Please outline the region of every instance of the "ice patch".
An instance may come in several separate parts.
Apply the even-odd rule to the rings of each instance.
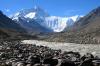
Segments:
[[[35,17],[36,13],[34,12],[32,12],[24,16],[26,18],[31,18],[31,19]]]

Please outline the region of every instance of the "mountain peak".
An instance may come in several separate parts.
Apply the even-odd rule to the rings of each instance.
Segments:
[[[95,9],[96,10],[100,10],[100,6]]]
[[[93,14],[100,15],[100,6],[96,8],[91,11],[90,14]]]
[[[20,10],[22,11],[18,12],[13,16],[12,15],[13,20],[17,19],[18,21],[18,17],[26,18],[31,19],[38,19],[43,18],[48,16],[48,12],[47,14],[43,9],[38,6],[33,7],[35,8]]]

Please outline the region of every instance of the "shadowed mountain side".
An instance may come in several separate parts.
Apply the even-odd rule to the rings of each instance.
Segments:
[[[0,11],[0,36],[1,40],[4,39],[2,40],[9,39],[17,39],[17,37],[21,38],[21,35],[25,35],[23,36],[27,35],[27,33],[25,29],[23,28],[18,24],[14,21],[9,18]]]

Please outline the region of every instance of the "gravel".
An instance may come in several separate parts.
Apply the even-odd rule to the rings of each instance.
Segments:
[[[87,53],[93,53],[91,54],[96,55],[100,57],[100,45],[98,44],[82,44],[68,43],[54,42],[48,42],[35,40],[24,40],[22,41],[23,45],[24,43],[28,44],[32,44],[45,46],[49,47],[53,49],[61,49],[63,51],[71,51],[80,52],[81,55],[83,55]]]

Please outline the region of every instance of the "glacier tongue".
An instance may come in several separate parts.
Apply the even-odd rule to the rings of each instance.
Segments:
[[[46,16],[45,21],[46,26],[53,30],[55,32],[60,32],[64,30],[64,29],[67,25],[67,23],[66,23],[68,19],[68,18],[57,17],[55,16],[49,16],[51,17],[47,17]]]

